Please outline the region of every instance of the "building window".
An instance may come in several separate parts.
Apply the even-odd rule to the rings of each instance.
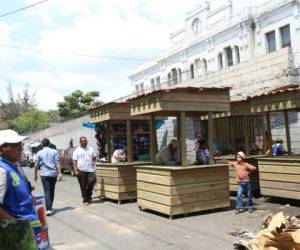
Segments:
[[[227,63],[228,67],[233,66],[233,55],[231,47],[229,47],[225,48],[225,49],[227,61]]]
[[[142,83],[144,82],[140,83],[140,91],[143,91],[144,89],[144,83]]]
[[[235,50],[236,59],[236,63],[240,63],[240,51],[238,46],[234,46]]]
[[[154,90],[155,86],[155,79],[153,77],[151,80],[151,88],[153,88]]]
[[[194,71],[194,66],[192,63],[190,66],[190,78],[193,79],[194,79],[195,76]]]
[[[168,77],[167,75],[168,79],[168,86],[171,86],[171,73],[168,73]]]
[[[206,74],[207,74],[207,69],[208,71],[207,66],[207,60],[205,59],[202,60],[203,73]]]
[[[267,48],[268,53],[270,53],[276,51],[276,40],[275,31],[271,31],[273,32],[270,32],[266,34]]]
[[[177,79],[178,81],[177,76],[177,70],[178,69],[174,68],[170,71],[172,72],[171,78],[172,76],[171,82],[172,80],[172,85],[176,85],[178,83]]]
[[[160,76],[157,76],[156,79],[156,84],[157,86],[160,85]]]
[[[281,43],[281,47],[283,48],[287,47],[291,47],[291,43],[290,30],[290,25],[286,25],[286,26],[280,28]]]
[[[222,53],[219,53],[218,56],[218,66],[219,70],[222,70],[223,68],[223,58]]]
[[[178,70],[178,80],[181,84],[182,80],[182,72],[180,68]]]
[[[139,85],[137,83],[135,86],[135,91],[138,92],[139,92]]]

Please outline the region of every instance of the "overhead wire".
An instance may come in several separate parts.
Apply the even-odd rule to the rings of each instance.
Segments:
[[[14,49],[19,50],[24,50],[41,53],[45,53],[62,55],[69,56],[79,57],[92,58],[102,60],[113,60],[136,61],[140,61],[151,60],[148,58],[137,58],[123,57],[103,56],[97,55],[93,55],[77,53],[68,52],[60,51],[50,50],[35,48],[25,47],[10,45],[1,45],[0,43],[0,48]]]
[[[14,10],[0,15],[0,18],[4,17],[20,12],[25,10],[36,6],[44,3],[50,0],[43,0],[38,2],[37,2],[33,4],[23,7],[19,9]]]
[[[116,60],[121,61],[119,60],[130,61],[142,61],[149,60],[149,58],[140,58],[120,57],[105,56],[93,55],[84,54],[68,52],[61,51],[49,50],[34,48],[18,46],[10,45],[0,45],[1,48],[15,49],[20,50],[24,50],[36,52],[41,53],[48,53],[62,55],[80,57],[91,58],[103,60]],[[49,1],[50,0],[43,0],[16,10],[5,13],[0,15],[0,18],[14,14],[25,10],[31,8]]]

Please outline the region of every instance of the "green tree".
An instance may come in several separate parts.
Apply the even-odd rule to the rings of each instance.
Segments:
[[[22,93],[17,95],[17,98],[12,87],[11,83],[10,82],[7,86],[7,97],[8,101],[6,102],[0,99],[0,118],[1,122],[0,126],[3,128],[13,128],[12,121],[18,117],[18,116],[24,112],[26,112],[30,109],[35,106],[34,94],[30,94],[29,87],[30,87],[28,83],[24,84],[23,90]]]
[[[31,109],[26,112],[25,112],[20,115],[15,119],[11,122],[16,131],[22,134],[24,134],[43,127],[50,122],[48,113],[46,112],[41,111],[35,108],[31,108]]]
[[[57,104],[59,112],[60,117],[71,117],[80,112],[87,110],[89,106],[93,104],[95,101],[96,97],[99,97],[99,92],[95,91],[87,92],[85,93],[79,90],[77,90],[73,92],[72,91],[71,95],[64,96],[64,102],[60,102]]]

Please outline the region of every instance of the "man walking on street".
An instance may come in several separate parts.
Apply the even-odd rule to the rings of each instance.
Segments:
[[[46,206],[46,215],[48,216],[52,215],[53,211],[52,209],[54,198],[56,181],[58,176],[59,180],[63,179],[62,178],[60,166],[58,164],[58,153],[56,149],[50,148],[50,143],[49,139],[45,138],[42,141],[43,149],[38,152],[35,163],[35,182],[38,179],[37,174],[39,167],[41,170],[40,174],[43,187],[45,196]]]
[[[80,147],[76,148],[73,154],[73,163],[75,174],[78,178],[78,180],[80,187],[83,200],[84,205],[88,205],[91,203],[92,199],[92,193],[96,179],[95,170],[96,158],[96,154],[92,148],[88,146],[88,142],[86,137],[82,136],[80,139]]]

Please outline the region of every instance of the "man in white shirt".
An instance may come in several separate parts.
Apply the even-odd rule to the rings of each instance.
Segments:
[[[124,150],[122,149],[116,149],[113,154],[111,161],[113,163],[118,163],[125,162],[126,158],[126,154]]]
[[[92,193],[96,180],[95,170],[96,160],[96,154],[92,148],[88,146],[88,142],[86,137],[82,136],[80,139],[80,145],[73,153],[73,163],[75,175],[78,177],[78,181],[81,189],[82,199],[83,197],[83,202],[85,205],[89,205],[91,203],[92,199]]]
[[[170,143],[159,152],[155,157],[155,164],[158,165],[178,165],[180,162],[179,149],[178,151],[179,145],[179,144],[177,140],[176,139],[172,139]]]

